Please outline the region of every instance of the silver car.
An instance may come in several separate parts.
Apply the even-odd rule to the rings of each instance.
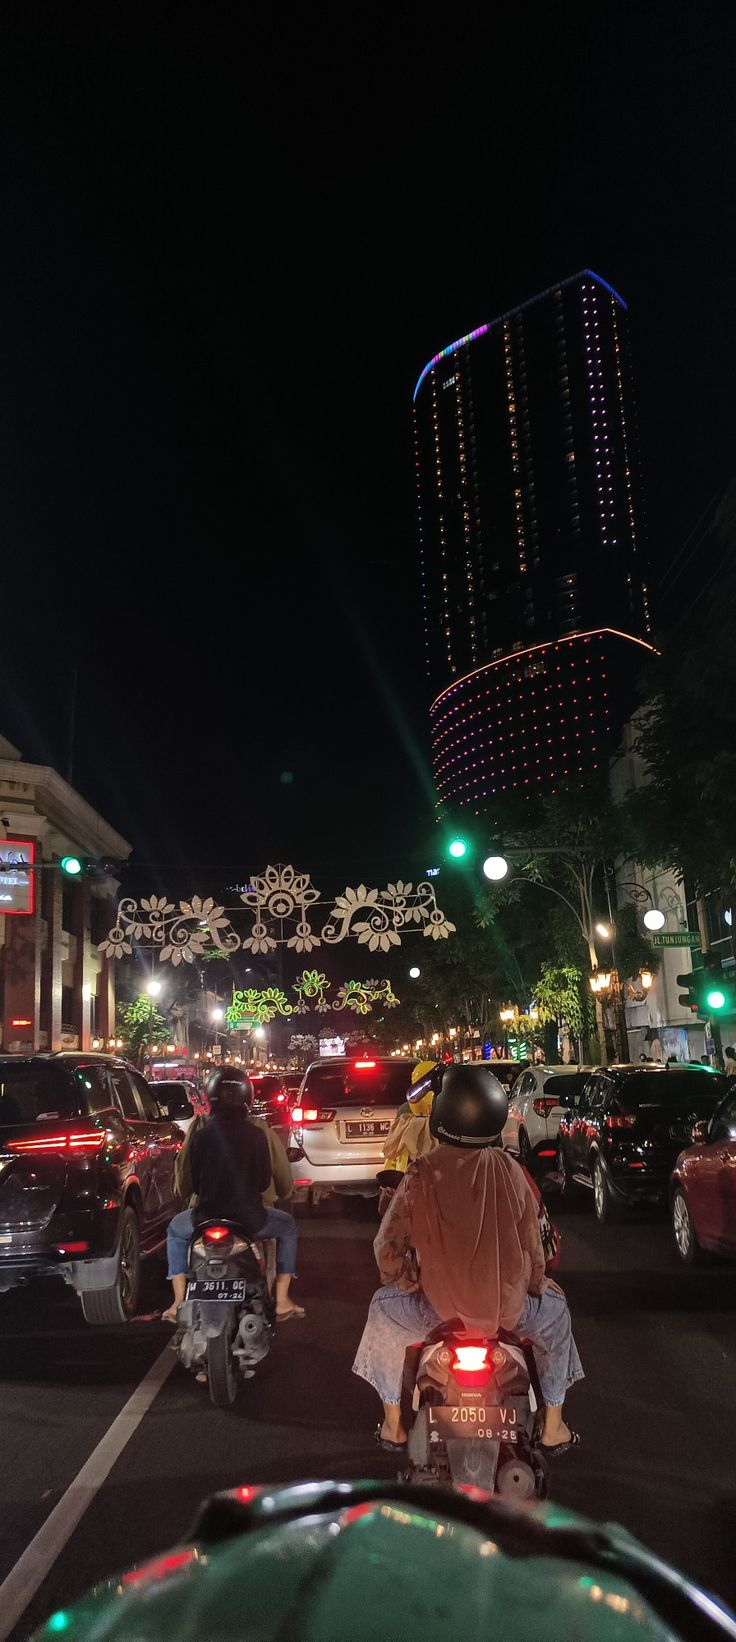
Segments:
[[[415,1060],[367,1053],[344,1057],[326,1058],[313,1062],[307,1069],[296,1103],[290,1113],[291,1132],[288,1152],[292,1167],[295,1200],[308,1198],[312,1202],[333,1191],[347,1195],[376,1195],[376,1176],[385,1166],[383,1146],[400,1105],[405,1101]]]

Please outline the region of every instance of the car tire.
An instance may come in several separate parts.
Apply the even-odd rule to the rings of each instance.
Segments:
[[[610,1184],[600,1158],[596,1158],[593,1163],[592,1176],[594,1213],[599,1224],[609,1223],[618,1217],[619,1205]]]
[[[103,1289],[91,1289],[82,1292],[80,1296],[83,1315],[87,1323],[93,1326],[109,1326],[130,1321],[137,1311],[140,1283],[140,1232],[138,1218],[133,1208],[129,1205],[123,1209],[118,1257],[118,1269],[114,1283]]]
[[[563,1145],[558,1145],[557,1168],[561,1202],[568,1205],[578,1196],[578,1187],[569,1169]]]
[[[681,1187],[677,1186],[673,1193],[671,1203],[672,1228],[676,1250],[683,1264],[691,1267],[707,1263],[707,1255],[698,1242],[686,1197]]]
[[[524,1167],[531,1175],[534,1170],[534,1162],[530,1142],[526,1130],[522,1128],[519,1132],[518,1147],[518,1158],[520,1165]]]
[[[210,1398],[214,1406],[222,1408],[231,1407],[235,1401],[238,1389],[238,1371],[232,1355],[230,1333],[224,1330],[207,1341],[207,1370]]]

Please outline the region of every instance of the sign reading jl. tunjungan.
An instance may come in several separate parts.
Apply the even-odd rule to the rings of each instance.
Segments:
[[[35,845],[32,841],[8,839],[0,841],[0,915],[31,915],[34,910],[34,875],[33,868],[35,853]]]

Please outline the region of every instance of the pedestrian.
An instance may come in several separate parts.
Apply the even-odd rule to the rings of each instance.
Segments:
[[[724,1067],[726,1075],[729,1077],[736,1075],[736,1047],[732,1046],[726,1046],[724,1054]]]
[[[478,1067],[449,1067],[431,1113],[430,1126],[438,1146],[411,1164],[383,1219],[374,1246],[382,1287],[375,1293],[352,1370],[374,1387],[383,1403],[384,1419],[375,1432],[378,1444],[393,1452],[405,1448],[407,1439],[401,1422],[400,1395],[406,1346],[426,1338],[443,1319],[460,1317],[465,1327],[495,1337],[501,1327],[525,1337],[532,1345],[545,1406],[541,1444],[549,1453],[562,1454],[579,1443],[579,1437],[562,1419],[566,1391],[583,1376],[564,1292],[546,1276],[537,1202],[519,1166],[497,1143],[508,1115],[508,1096],[496,1077]]]

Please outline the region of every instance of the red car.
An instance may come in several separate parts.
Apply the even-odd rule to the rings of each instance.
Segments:
[[[736,1086],[718,1106],[709,1122],[706,1140],[683,1151],[678,1158],[671,1178],[670,1197],[673,1230],[676,1246],[681,1259],[688,1265],[698,1263],[707,1252],[736,1257]]]

